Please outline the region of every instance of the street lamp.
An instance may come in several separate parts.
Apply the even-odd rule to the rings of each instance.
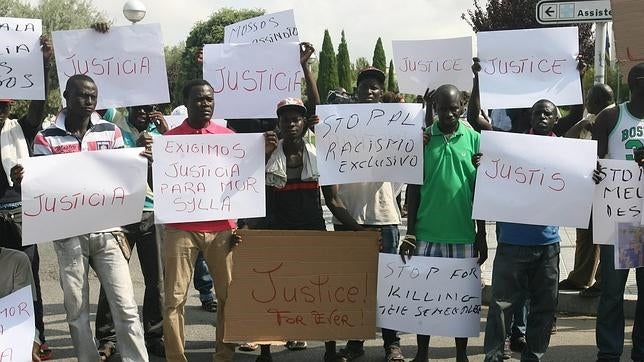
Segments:
[[[123,7],[123,14],[128,20],[134,24],[140,21],[145,17],[146,13],[146,8],[142,1],[136,0],[128,0]]]

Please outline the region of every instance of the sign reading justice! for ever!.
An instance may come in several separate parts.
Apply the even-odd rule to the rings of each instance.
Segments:
[[[316,125],[317,159],[321,185],[341,184],[361,182],[398,182],[412,184],[422,184],[423,164],[422,154],[423,144],[422,127],[424,123],[424,113],[420,104],[391,103],[387,104],[378,103],[374,104],[329,105],[316,106],[316,112],[321,121]]]

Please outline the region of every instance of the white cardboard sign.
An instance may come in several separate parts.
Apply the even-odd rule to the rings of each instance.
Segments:
[[[392,44],[394,57],[395,71],[400,91],[406,93],[423,95],[427,89],[435,89],[444,84],[451,84],[463,91],[470,91],[472,87],[472,75],[471,66],[473,53],[472,48],[472,37],[458,37],[460,38],[425,40],[393,41]]]
[[[577,27],[557,27],[550,28],[481,32],[477,34],[478,58],[480,58],[482,69],[479,73],[481,98],[481,103],[484,108],[491,109],[516,108],[528,108],[541,99],[548,99],[558,106],[582,103],[581,85],[576,58],[579,52]],[[547,44],[547,46],[535,46],[535,44]]]
[[[302,70],[299,60],[299,43],[255,44],[246,43],[244,44],[211,44],[204,46],[203,77],[212,85],[215,95],[215,107],[214,114],[215,118],[234,119],[259,118],[276,118],[276,107],[279,101],[289,97],[301,97]]]
[[[94,80],[98,89],[98,100],[96,109],[153,104],[169,103],[168,82],[160,24],[138,24],[136,25],[111,27],[109,31],[105,34],[89,29],[53,32],[53,38],[61,98],[68,78],[76,74],[85,74]]]
[[[34,310],[33,303],[32,286],[28,285],[6,296],[0,298],[0,361],[32,361],[32,350],[35,334]]]
[[[370,103],[368,104],[333,105],[316,106],[316,112],[321,121],[315,127],[317,151],[317,161],[321,185],[327,185],[366,182],[398,182],[412,184],[422,184],[423,170],[423,143],[422,128],[424,124],[424,113],[420,104],[392,103]]]
[[[414,256],[404,265],[399,255],[381,253],[379,257],[379,265],[377,295],[377,326],[398,331],[436,336],[465,337],[478,337],[480,329],[481,292],[480,269],[476,258],[458,259]]]
[[[224,43],[265,43],[288,42],[299,42],[298,31],[295,22],[294,13],[292,9],[261,16],[245,20],[229,25],[224,28]]]
[[[39,38],[42,32],[42,23],[40,19],[29,19],[0,17],[0,99],[12,99],[45,100],[43,60]]]
[[[617,242],[617,225],[621,223],[639,225],[642,218],[642,208],[644,200],[644,182],[644,170],[639,168],[636,162],[629,160],[603,159],[599,161],[602,178],[594,191],[592,220],[593,224],[593,243],[613,245]]]
[[[144,203],[147,180],[147,160],[141,156],[142,148],[123,149],[82,152],[28,158],[20,161],[26,171],[22,183],[22,209],[23,245],[27,245],[56,240],[129,224],[140,221]]]
[[[509,222],[537,225],[549,225],[587,228],[590,218],[592,199],[595,185],[592,177],[596,164],[596,141],[489,131],[484,131],[481,136],[480,151],[483,155],[477,173],[472,219]]]
[[[155,223],[171,223],[222,220],[265,216],[265,194],[264,135],[258,134],[185,135],[177,135],[157,137],[153,145],[154,162],[153,171],[155,198]]]

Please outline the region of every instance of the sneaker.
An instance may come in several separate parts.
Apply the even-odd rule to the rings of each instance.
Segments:
[[[522,352],[525,348],[527,343],[525,337],[523,336],[519,336],[521,337],[514,337],[510,339],[509,348],[511,351],[518,352]]]
[[[210,300],[202,301],[202,308],[203,310],[208,312],[215,313],[217,312],[217,301],[214,299],[208,299]]]
[[[506,360],[511,358],[511,355],[510,342],[507,338],[506,341],[504,343],[504,347],[502,356],[503,360]]]
[[[585,286],[580,285],[574,282],[569,279],[565,279],[560,282],[559,281],[558,288],[560,290],[568,290],[579,291],[585,289]]]

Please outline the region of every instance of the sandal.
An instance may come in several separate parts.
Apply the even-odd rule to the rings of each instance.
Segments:
[[[239,345],[238,349],[241,351],[251,352],[256,350],[260,347],[259,346],[258,344],[250,343],[244,343],[240,345]]]
[[[344,348],[343,350],[342,348],[338,354],[338,356],[345,358],[346,358],[347,361],[351,361],[360,357],[364,355],[366,351],[362,348],[358,350],[359,349]]]
[[[292,351],[294,351],[303,350],[307,348],[307,342],[305,341],[287,341],[285,347],[286,345],[286,348]]]
[[[385,359],[387,362],[404,362],[405,360],[401,350],[400,347],[396,346],[390,346],[387,350],[386,352]]]
[[[40,346],[39,353],[39,357],[41,361],[49,360],[53,357],[53,353],[52,351],[47,344],[48,343],[42,343]]]
[[[115,347],[115,343],[111,342],[105,342],[100,345],[98,349],[98,353],[101,361],[108,361],[113,354],[114,354],[116,349]]]

